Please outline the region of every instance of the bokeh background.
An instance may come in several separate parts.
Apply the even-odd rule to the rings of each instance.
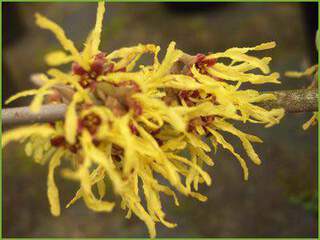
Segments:
[[[177,208],[163,196],[163,200],[167,218],[178,223],[178,227],[170,230],[158,224],[158,237],[317,237],[317,126],[303,132],[301,126],[312,114],[305,114],[288,114],[279,125],[269,129],[254,125],[242,126],[243,130],[256,134],[264,139],[264,143],[256,146],[264,164],[256,167],[248,161],[250,172],[249,181],[244,182],[238,162],[227,152],[220,150],[213,157],[217,165],[207,170],[213,178],[213,187],[204,187],[200,190],[210,198],[205,204],[180,196],[181,206]],[[272,40],[277,41],[277,47],[265,54],[273,57],[272,70],[282,74],[287,70],[302,70],[318,61],[314,41],[318,15],[316,3],[205,3],[200,4],[146,3],[108,3],[104,23],[101,48],[108,52],[120,47],[134,45],[140,43],[157,43],[165,50],[170,40],[175,40],[178,47],[191,54],[221,51],[234,46],[252,46]],[[22,144],[12,143],[2,152],[4,161],[3,174],[3,237],[147,237],[146,226],[134,216],[130,221],[124,218],[125,213],[117,206],[111,214],[100,214],[92,212],[80,201],[69,209],[64,209],[60,217],[56,218],[50,215],[46,192],[47,166],[37,165],[24,155]],[[60,47],[52,34],[35,27],[33,14],[39,11],[64,27],[68,36],[80,47],[95,21],[96,4],[84,3],[3,3],[3,101],[15,92],[33,87],[29,80],[30,74],[47,70],[43,60],[44,54]],[[282,77],[282,85],[264,85],[263,90],[304,88],[310,84],[311,80],[307,78],[299,80]],[[69,201],[77,189],[77,185],[62,179],[57,173],[62,205]],[[26,105],[30,99],[25,99],[12,105]]]

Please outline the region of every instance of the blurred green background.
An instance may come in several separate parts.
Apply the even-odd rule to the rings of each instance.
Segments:
[[[158,224],[158,237],[316,237],[318,224],[317,215],[317,126],[303,132],[301,126],[312,114],[307,114],[288,114],[279,125],[269,129],[260,126],[248,125],[240,127],[244,130],[262,137],[265,143],[255,146],[264,163],[259,167],[248,162],[250,170],[249,182],[244,182],[239,164],[230,154],[220,149],[213,157],[216,165],[208,170],[213,179],[213,187],[202,187],[201,191],[210,198],[205,204],[180,196],[181,206],[177,208],[163,196],[164,206],[168,219],[178,223],[178,227],[170,230]],[[317,3],[205,3],[200,4],[146,3],[108,3],[104,23],[101,49],[109,52],[115,49],[140,43],[157,43],[164,51],[171,40],[177,41],[177,47],[191,54],[221,51],[234,46],[253,46],[260,43],[274,40],[278,43],[276,48],[264,54],[272,57],[271,69],[282,74],[287,70],[302,70],[318,61],[314,43],[315,31],[317,27]],[[118,205],[111,214],[98,214],[87,209],[81,200],[69,209],[64,209],[59,219],[50,215],[46,192],[47,166],[41,166],[34,163],[23,154],[23,146],[18,143],[12,143],[2,152],[4,161],[3,176],[3,237],[148,237],[147,232],[143,222],[134,217],[130,221],[124,218],[125,214]],[[64,28],[67,34],[80,49],[85,38],[95,21],[96,4],[84,3],[3,3],[3,101],[12,94],[18,91],[33,87],[29,80],[30,74],[47,70],[42,58],[48,51],[61,48],[52,34],[35,27],[33,14],[38,11],[54,20]],[[312,81],[307,78],[299,80],[282,77],[282,85],[264,85],[263,90],[291,89],[306,87]],[[77,184],[62,179],[57,173],[58,183],[60,187],[61,202],[64,206],[70,200],[77,189]],[[19,101],[14,105],[26,105],[30,100]],[[238,152],[243,153],[237,141],[233,139]]]

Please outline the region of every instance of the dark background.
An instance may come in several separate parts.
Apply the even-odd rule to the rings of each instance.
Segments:
[[[216,165],[208,170],[213,179],[213,186],[202,188],[202,192],[210,197],[207,203],[202,203],[180,196],[181,207],[177,208],[164,197],[163,200],[168,219],[178,223],[178,227],[172,230],[158,225],[158,237],[317,237],[317,131],[316,126],[304,132],[300,126],[312,115],[308,114],[288,114],[279,125],[269,129],[251,125],[242,126],[243,130],[262,137],[265,143],[255,146],[264,163],[260,166],[255,166],[248,162],[250,170],[249,182],[242,181],[242,172],[236,160],[228,153],[220,149],[213,157]],[[157,43],[164,51],[171,40],[177,41],[177,47],[192,54],[221,51],[234,46],[252,46],[272,40],[277,41],[277,48],[264,53],[272,57],[271,69],[282,74],[288,70],[302,70],[318,61],[314,41],[318,15],[316,3],[205,3],[199,4],[149,3],[108,3],[104,23],[101,49],[109,52],[115,49],[140,43]],[[50,215],[46,194],[47,166],[37,165],[25,156],[22,145],[14,142],[3,151],[4,166],[3,173],[3,237],[147,237],[147,232],[143,223],[134,216],[130,221],[124,218],[125,213],[117,206],[111,214],[100,214],[92,212],[80,201],[69,209],[63,209],[61,216],[57,219]],[[35,26],[33,14],[38,11],[60,24],[79,49],[95,20],[96,4],[80,3],[3,3],[3,100],[16,92],[33,87],[29,80],[30,74],[47,70],[43,60],[44,53],[61,48],[52,34]],[[310,79],[290,79],[282,77],[282,85],[266,85],[263,90],[304,88],[310,84]],[[57,173],[62,205],[69,201],[77,189],[76,185],[60,178]],[[26,105],[28,100],[17,101],[16,105]]]

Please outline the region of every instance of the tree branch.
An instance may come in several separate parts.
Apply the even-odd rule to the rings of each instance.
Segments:
[[[39,113],[32,113],[29,109],[29,107],[19,107],[2,109],[2,122],[3,126],[17,125],[26,124],[49,122],[53,122],[57,120],[62,120],[66,111],[67,107],[67,105],[63,104],[51,104],[49,105],[43,105],[41,108]]]
[[[317,94],[317,89],[299,89],[297,90],[291,90],[277,91],[269,92],[277,95],[277,100],[268,101],[260,103],[259,102],[259,106],[263,107],[269,110],[273,108],[284,108],[287,113],[310,112],[318,111]],[[30,112],[29,107],[25,107],[9,108],[2,110],[2,124],[5,126],[11,125],[28,124],[44,122],[52,122],[58,120],[63,120],[67,107],[65,104],[51,104],[49,105],[43,105],[39,113],[34,113]]]
[[[286,113],[312,112],[318,111],[317,91],[316,87],[311,89],[303,89],[289,90],[277,91],[269,92],[277,96],[276,100],[261,102],[259,105],[269,110],[273,108],[284,108]]]

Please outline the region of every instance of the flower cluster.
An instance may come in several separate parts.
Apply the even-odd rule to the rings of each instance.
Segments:
[[[48,196],[52,214],[56,216],[60,214],[59,192],[54,180],[54,172],[62,160],[69,161],[70,167],[62,170],[63,177],[80,182],[80,188],[67,206],[82,198],[88,207],[94,211],[110,212],[116,203],[104,200],[106,192],[106,181],[111,182],[114,193],[121,198],[121,208],[127,210],[127,218],[134,214],[146,223],[151,238],[156,236],[155,222],[160,222],[171,229],[177,225],[166,220],[160,198],[162,193],[173,197],[175,204],[180,205],[175,192],[204,201],[208,198],[198,192],[199,184],[211,185],[211,178],[205,170],[206,165],[213,166],[214,162],[208,155],[212,148],[222,147],[231,152],[239,162],[243,171],[244,179],[248,180],[248,168],[245,160],[224,137],[225,133],[238,136],[248,156],[258,166],[261,162],[251,143],[262,143],[261,139],[238,129],[232,124],[236,122],[261,124],[270,127],[278,123],[285,113],[283,109],[267,110],[256,104],[262,101],[274,99],[275,95],[242,88],[243,83],[257,84],[270,83],[279,83],[279,73],[270,73],[269,64],[271,57],[258,58],[248,55],[248,52],[265,50],[275,47],[275,42],[270,42],[247,48],[231,48],[225,51],[206,55],[202,54],[191,56],[176,48],[174,42],[170,43],[163,61],[158,60],[159,46],[149,44],[123,48],[108,54],[99,50],[102,21],[105,9],[103,3],[99,3],[95,27],[86,40],[83,51],[79,52],[60,27],[40,14],[36,14],[36,23],[42,28],[52,31],[60,42],[64,50],[51,53],[46,56],[46,61],[50,66],[72,63],[71,71],[66,73],[54,68],[49,69],[47,73],[40,76],[42,85],[39,89],[26,90],[12,97],[6,102],[10,102],[20,97],[34,95],[30,108],[34,112],[39,111],[43,103],[66,103],[68,107],[63,121],[21,127],[4,133],[2,140],[3,146],[14,139],[26,141],[25,150],[28,156],[33,156],[36,162],[49,165],[48,181]],[[152,64],[135,66],[143,54],[153,54]],[[96,186],[99,196],[93,193]],[[262,73],[256,74],[259,69]]]

